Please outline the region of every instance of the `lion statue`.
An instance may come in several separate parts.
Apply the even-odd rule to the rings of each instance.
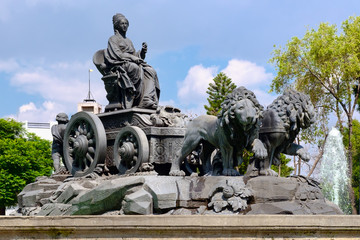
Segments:
[[[188,124],[184,139],[183,145],[178,154],[172,163],[170,175],[175,176],[182,176],[186,174],[180,168],[181,163],[185,160],[187,156],[201,144],[202,148],[201,160],[204,174],[210,175],[212,170],[211,163],[211,154],[216,149],[220,150],[223,168],[222,175],[235,176],[240,174],[233,168],[243,162],[242,153],[245,148],[253,152],[257,158],[262,159],[267,156],[267,152],[263,144],[258,138],[258,134],[263,108],[258,102],[253,92],[249,91],[244,87],[240,87],[235,89],[232,93],[228,94],[221,106],[221,110],[218,116],[204,115],[198,117],[194,119]]]
[[[267,107],[266,111],[263,112],[263,116],[262,124],[259,131],[259,138],[264,144],[267,150],[268,155],[265,159],[253,158],[250,162],[246,175],[253,177],[263,175],[277,176],[278,174],[274,171],[270,169],[271,165],[280,165],[280,152],[289,155],[298,156],[305,161],[310,161],[310,154],[300,145],[293,143],[300,130],[308,128],[311,124],[315,122],[315,110],[308,96],[300,92],[288,88],[283,95],[274,100],[272,104]]]

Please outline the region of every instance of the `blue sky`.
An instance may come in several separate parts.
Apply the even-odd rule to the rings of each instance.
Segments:
[[[143,41],[147,42],[148,50],[146,61],[157,70],[161,89],[160,103],[173,105],[190,114],[204,114],[203,106],[206,102],[206,89],[208,84],[217,73],[224,71],[238,86],[242,85],[253,91],[261,103],[266,106],[276,97],[268,93],[270,83],[276,73],[273,66],[268,63],[275,45],[283,46],[294,36],[302,37],[307,29],[317,27],[321,21],[339,25],[350,16],[354,16],[360,13],[360,5],[358,1],[305,0],[299,1],[271,0],[220,0],[177,1],[163,0],[128,0],[89,1],[81,0],[0,0],[0,30],[1,34],[0,55],[0,94],[1,100],[0,117],[13,117],[21,121],[25,120],[43,122],[53,120],[58,112],[65,112],[72,116],[76,111],[78,102],[83,101],[87,94],[88,70],[95,69],[91,74],[92,94],[99,103],[105,106],[107,102],[101,77],[92,62],[92,56],[97,50],[106,48],[108,38],[113,34],[112,17],[115,13],[123,13],[128,19],[130,24],[127,36],[132,40],[136,49],[140,49]]]

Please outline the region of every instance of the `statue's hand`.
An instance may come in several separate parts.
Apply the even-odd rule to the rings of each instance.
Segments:
[[[147,47],[148,47],[146,42],[143,42],[142,45],[142,52],[145,53],[147,52]]]
[[[132,57],[132,61],[136,63],[136,64],[140,64],[144,62],[145,61],[141,58],[134,56]]]

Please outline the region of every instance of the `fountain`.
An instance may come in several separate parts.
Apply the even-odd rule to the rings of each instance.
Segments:
[[[321,182],[322,191],[325,197],[329,200],[338,205],[345,214],[351,214],[351,207],[348,188],[349,180],[348,168],[348,164],[342,139],[342,135],[336,128],[332,128],[328,136],[325,144],[320,173],[321,173]]]

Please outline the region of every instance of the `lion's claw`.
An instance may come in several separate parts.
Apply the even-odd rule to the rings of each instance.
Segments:
[[[252,145],[253,145],[253,146],[252,150],[255,155],[256,158],[261,159],[265,159],[268,155],[267,151],[264,145],[259,139],[255,139]]]
[[[301,159],[307,162],[310,160],[310,155],[304,148],[300,148],[296,153]]]

